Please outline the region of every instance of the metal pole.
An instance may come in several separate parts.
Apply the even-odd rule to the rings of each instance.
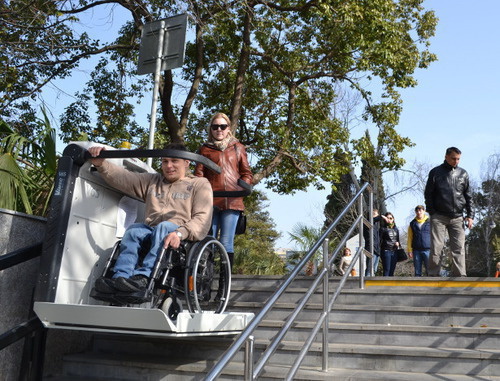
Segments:
[[[329,350],[328,346],[329,342],[329,312],[328,308],[329,302],[329,269],[324,266],[328,266],[328,259],[329,255],[328,250],[328,244],[329,240],[325,239],[323,246],[323,270],[325,274],[323,281],[323,310],[325,314],[325,318],[323,324],[323,350],[322,369],[324,372],[328,371],[328,362]]]
[[[363,250],[361,250],[361,253],[359,261],[360,261],[359,266],[360,272],[359,279],[360,285],[360,289],[364,289],[364,267],[365,255]],[[364,225],[363,218],[361,218],[359,222],[359,247],[363,249],[363,231]],[[360,195],[358,205],[358,210],[359,216],[363,216],[363,195]]]
[[[165,30],[165,21],[162,21],[160,29],[158,30],[159,34],[156,62],[154,77],[154,84],[152,104],[151,109],[150,130],[149,132],[148,149],[153,149],[154,145],[154,140],[156,119],[157,101],[159,90],[160,77],[161,69],[163,58],[163,49]],[[148,158],[147,163],[150,167],[152,164],[152,158]]]
[[[246,341],[245,352],[245,356],[244,377],[245,381],[249,381],[253,380],[253,369],[254,345],[255,337],[251,334]]]
[[[369,190],[369,210],[368,210],[370,226],[369,233],[370,250],[372,257],[370,263],[370,276],[375,276],[374,261],[375,263],[374,246],[374,230],[373,211],[374,207],[373,202],[373,191],[370,187]]]

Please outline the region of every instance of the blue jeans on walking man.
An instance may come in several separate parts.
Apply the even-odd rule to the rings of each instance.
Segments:
[[[415,276],[421,277],[422,275],[422,265],[424,265],[426,275],[428,275],[428,266],[430,254],[430,249],[424,250],[418,250],[414,249],[413,252],[413,256],[415,272]]]

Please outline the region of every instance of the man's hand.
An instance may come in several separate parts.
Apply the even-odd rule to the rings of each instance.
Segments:
[[[469,230],[470,229],[471,229],[473,225],[473,219],[472,219],[468,217],[465,218],[465,223]]]
[[[88,149],[88,151],[92,157],[94,157],[98,156],[101,152],[105,150],[105,147],[99,146],[93,146]],[[91,163],[96,167],[100,167],[105,159],[90,159]]]
[[[166,249],[169,247],[176,249],[180,246],[181,239],[180,238],[175,231],[170,233],[165,237],[164,242],[164,248]]]
[[[411,260],[413,257],[413,253],[412,252],[408,252],[408,255]]]

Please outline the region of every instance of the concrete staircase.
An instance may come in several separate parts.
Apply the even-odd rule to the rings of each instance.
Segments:
[[[321,336],[316,339],[295,380],[396,380],[400,381],[451,380],[500,380],[500,281],[488,278],[465,278],[455,279],[433,278],[368,278],[365,290],[360,290],[358,278],[350,278],[330,315],[329,350],[329,372],[321,372]],[[95,334],[90,348],[85,353],[65,355],[62,375],[51,380],[201,380],[232,342],[232,337],[181,339],[164,339],[102,334]],[[260,380],[283,379],[301,348],[309,331],[321,312],[322,295],[317,293],[300,316],[298,321],[274,354],[270,365],[266,366]],[[230,311],[258,311],[280,282],[280,277],[251,276],[234,276]],[[255,333],[255,352],[258,357],[285,320],[312,280],[304,277],[297,280],[269,314]],[[243,379],[243,352],[233,359],[219,379]],[[332,289],[340,280],[335,277],[331,281]]]

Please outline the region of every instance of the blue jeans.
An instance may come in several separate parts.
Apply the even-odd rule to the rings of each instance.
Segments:
[[[396,252],[391,250],[382,250],[381,256],[382,262],[383,272],[383,276],[392,276],[394,275],[395,267],[396,269],[397,259]]]
[[[422,276],[422,264],[423,264],[425,268],[426,276],[428,273],[428,266],[430,254],[430,249],[426,249],[428,250],[413,250],[413,256],[415,272],[415,276]]]
[[[135,223],[128,227],[123,236],[120,247],[120,253],[116,261],[114,268],[115,273],[112,278],[122,277],[129,278],[134,275],[143,275],[149,277],[154,266],[157,257],[163,248],[164,238],[170,233],[176,230],[179,226],[168,221],[164,221],[154,227],[149,226],[141,223]],[[139,254],[142,248],[146,248],[149,247],[149,250],[143,259],[139,266]]]
[[[234,241],[236,226],[239,216],[241,212],[237,210],[221,210],[215,207],[213,211],[212,228],[212,234],[215,238],[219,235],[218,239],[224,247],[228,253],[234,253]]]
[[[367,258],[366,259],[366,263],[365,276],[370,276],[370,268],[372,259],[373,259],[373,277],[376,274],[380,258],[380,256],[375,254],[374,253],[373,258]]]

